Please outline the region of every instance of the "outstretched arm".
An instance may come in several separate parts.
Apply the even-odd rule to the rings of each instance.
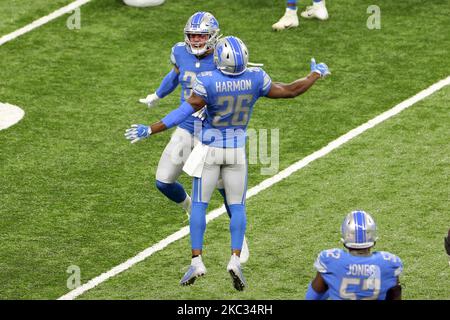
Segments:
[[[179,83],[179,81],[178,77],[180,72],[176,65],[174,66],[172,70],[165,76],[159,87],[156,91],[156,93],[159,98],[163,98],[175,90]]]
[[[174,65],[173,69],[165,76],[156,92],[147,96],[147,97],[138,101],[145,104],[150,108],[156,105],[159,99],[163,98],[175,90],[179,83],[178,77],[180,72],[177,66]]]
[[[179,108],[172,111],[160,121],[153,124],[150,127],[153,134],[161,132],[172,127],[176,126],[182,122],[192,114],[201,109],[206,105],[206,103],[203,98],[197,95],[193,92],[186,102],[182,103]]]
[[[140,124],[133,124],[130,128],[126,130],[125,137],[133,143],[148,137],[152,134],[155,134],[164,131],[177,125],[181,123],[193,113],[203,108],[207,104],[202,97],[198,96],[194,93],[192,93],[188,100],[184,102],[176,109],[172,111],[166,116],[161,120],[149,126],[144,125]]]
[[[307,77],[297,80],[289,84],[279,83],[272,83],[270,90],[266,97],[273,99],[284,98],[294,98],[302,94],[308,90],[320,77],[320,75],[316,73],[310,73]]]
[[[319,78],[327,76],[330,72],[326,64],[322,63],[316,64],[314,57],[311,61],[311,72],[306,78],[299,79],[289,84],[279,83],[273,83],[266,97],[274,99],[281,98],[294,98],[302,94],[308,90]]]

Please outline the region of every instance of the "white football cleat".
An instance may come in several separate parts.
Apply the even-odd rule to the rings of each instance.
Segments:
[[[309,19],[316,18],[320,20],[327,20],[329,16],[328,17],[328,12],[326,8],[325,0],[320,1],[322,2],[314,2],[312,6],[308,6],[305,11],[302,12],[301,15],[304,18]]]
[[[284,15],[280,19],[279,21],[272,25],[272,29],[276,31],[281,31],[288,28],[297,27],[299,24],[299,22],[297,14],[297,9],[293,10],[287,8]]]
[[[201,256],[196,256],[198,257],[193,258],[190,266],[188,270],[180,281],[180,285],[185,286],[192,285],[198,277],[204,276],[206,272],[206,268],[204,265],[202,261]]]
[[[249,257],[249,250],[247,240],[245,236],[244,235],[243,245],[241,250],[240,259],[239,259],[241,264],[246,263],[248,261]]]
[[[227,271],[230,273],[233,283],[234,288],[239,291],[243,291],[244,289],[247,285],[245,278],[243,275],[240,263],[239,258],[237,255],[233,254],[230,259],[229,263],[227,267]]]
[[[157,6],[163,4],[165,0],[123,0],[124,3],[129,6],[138,7],[144,7]]]

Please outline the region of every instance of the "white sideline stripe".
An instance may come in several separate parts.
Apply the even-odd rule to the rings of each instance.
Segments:
[[[20,121],[24,116],[25,112],[20,107],[6,103],[0,103],[0,130],[3,130],[8,128]]]
[[[437,91],[450,84],[450,76],[436,83],[412,97],[402,102],[391,109],[370,120],[362,125],[350,131],[342,136],[331,142],[326,146],[292,165],[248,190],[246,198],[249,198],[253,196],[286,178],[315,160],[324,156],[345,143],[369,129],[397,114]],[[142,261],[150,256],[154,253],[161,250],[170,244],[180,239],[189,234],[189,227],[186,226],[163,240],[139,253],[134,257],[93,279],[81,286],[60,297],[58,300],[72,300],[110,278],[128,269],[137,263]],[[210,212],[207,216],[207,223],[226,212],[224,205]]]
[[[64,7],[61,8],[48,15],[41,18],[15,31],[0,38],[0,46],[10,41],[43,25],[69,12],[74,10],[79,7],[91,1],[92,0],[77,0]]]

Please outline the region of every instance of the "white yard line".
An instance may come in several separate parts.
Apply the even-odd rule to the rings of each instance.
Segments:
[[[412,97],[402,102],[391,109],[385,112],[329,143],[328,145],[286,168],[277,174],[263,181],[254,187],[248,190],[246,198],[250,198],[256,195],[262,191],[281,181],[306,166],[313,161],[322,157],[369,129],[379,124],[429,96],[435,92],[450,84],[450,76],[436,83]],[[189,227],[186,226],[163,240],[139,253],[135,256],[110,270],[92,279],[85,284],[60,297],[58,300],[72,300],[110,278],[115,276],[147,258],[156,252],[161,250],[170,244],[184,237],[189,234]],[[223,206],[210,212],[207,216],[207,222],[211,221],[226,212],[225,207]]]
[[[91,1],[92,0],[77,0],[64,7],[61,8],[48,15],[41,18],[15,31],[0,38],[0,46],[6,43],[43,25],[61,16],[74,10]]]
[[[20,121],[23,117],[25,113],[20,107],[6,103],[1,103],[0,101],[0,130],[6,129]]]

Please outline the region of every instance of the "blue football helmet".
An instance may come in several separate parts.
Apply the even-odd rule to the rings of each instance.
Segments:
[[[219,35],[220,30],[218,21],[211,13],[207,12],[196,12],[189,18],[184,28],[185,42],[187,44],[187,48],[189,52],[195,55],[203,55],[207,51],[214,48],[217,42]],[[190,39],[190,35],[194,34],[205,34],[210,35],[204,46],[200,48],[193,44]]]
[[[218,69],[223,73],[229,75],[239,75],[243,73],[247,68],[248,63],[249,59],[249,53],[247,48],[245,44],[239,38],[232,36],[228,36],[220,39],[217,43],[214,54],[214,60]]]
[[[342,236],[341,240],[346,247],[353,249],[361,249],[373,247],[377,239],[376,230],[376,225],[374,219],[367,213],[363,211],[353,211],[347,215],[342,224],[341,229]]]

